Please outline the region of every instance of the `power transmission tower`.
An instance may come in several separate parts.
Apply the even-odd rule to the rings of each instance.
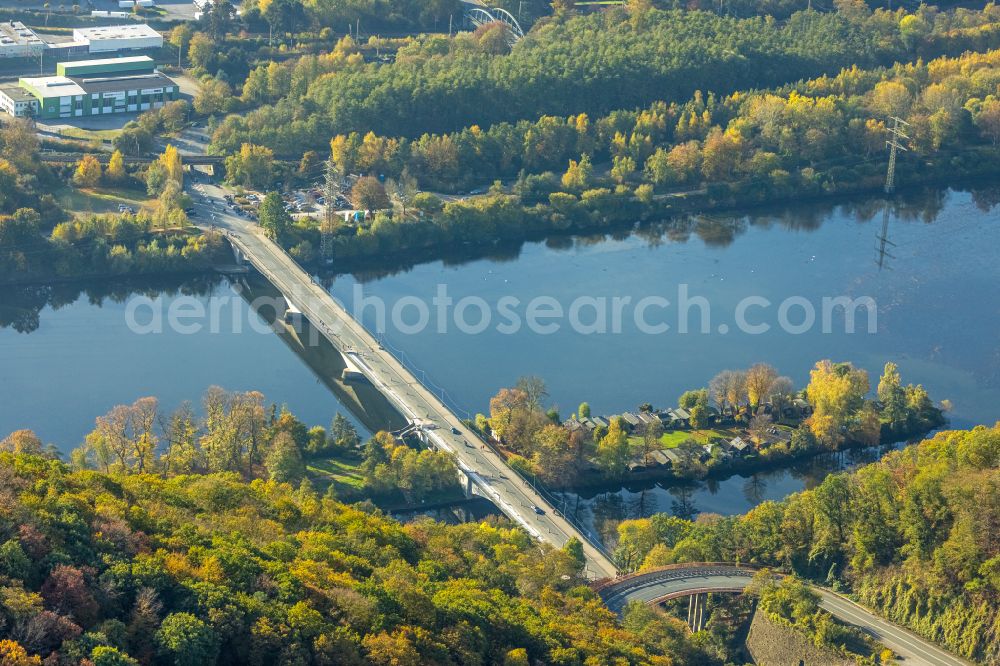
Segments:
[[[900,141],[900,139],[909,139],[900,126],[908,126],[908,123],[897,117],[893,116],[891,119],[894,123],[889,130],[891,137],[885,144],[890,148],[890,155],[886,181],[885,186],[885,193],[890,194],[895,190],[895,170],[898,150],[908,151],[907,149]]]
[[[890,154],[885,185],[885,193],[888,195],[892,194],[895,188],[895,170],[898,150],[908,151],[901,140],[909,139],[901,127],[909,124],[894,115],[891,119],[894,123],[889,130],[891,137],[886,143],[890,150]],[[888,197],[884,203],[881,233],[877,238],[879,242],[877,250],[878,254],[876,261],[880,271],[884,266],[886,258],[894,258],[887,250],[887,245],[895,247],[894,243],[888,239],[887,235],[889,223],[889,202]]]
[[[326,162],[324,189],[324,218],[321,224],[321,255],[324,261],[328,262],[332,259],[333,247],[333,235],[336,229],[338,221],[336,217],[334,202],[338,194],[338,180],[335,167],[332,158]]]

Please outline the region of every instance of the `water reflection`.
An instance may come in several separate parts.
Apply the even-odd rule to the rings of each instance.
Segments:
[[[626,225],[606,232],[549,235],[512,242],[506,241],[490,246],[455,246],[427,251],[421,250],[406,257],[367,258],[363,260],[365,267],[347,271],[358,282],[366,283],[405,273],[422,263],[439,260],[444,268],[460,267],[470,262],[485,260],[495,263],[509,263],[517,260],[530,243],[542,241],[548,249],[567,251],[601,244],[610,240],[623,240],[632,235],[642,238],[651,248],[668,243],[685,243],[695,236],[711,247],[722,248],[729,246],[751,228],[768,229],[774,228],[789,231],[815,231],[833,217],[853,218],[860,224],[868,224],[882,213],[884,200],[878,197],[860,197],[840,200],[828,199],[758,207],[746,214],[717,213],[688,215],[643,221],[631,226]],[[965,188],[944,189],[928,187],[910,190],[892,199],[889,205],[893,219],[903,223],[918,222],[928,224],[934,222],[945,208],[950,193],[969,193],[978,210],[985,213],[1000,205],[1000,185],[979,183]],[[339,269],[324,276],[328,283],[342,273]]]
[[[605,544],[615,544],[617,526],[622,520],[648,517],[657,513],[667,513],[690,521],[703,513],[730,515],[744,513],[765,501],[782,499],[792,493],[816,487],[830,473],[877,461],[888,452],[906,444],[897,444],[864,449],[854,449],[822,455],[797,462],[786,468],[769,470],[747,475],[738,474],[728,477],[714,477],[692,482],[667,481],[627,482],[619,488],[592,491],[556,493],[562,509],[600,537]]]
[[[183,295],[203,297],[213,292],[225,280],[222,276],[212,273],[189,275],[180,279],[176,276],[149,278],[126,278],[114,280],[64,282],[47,284],[0,286],[0,328],[10,328],[20,333],[31,333],[37,330],[41,324],[40,313],[46,308],[57,311],[79,302],[82,294],[91,306],[102,307],[105,303],[124,304],[131,296],[142,295],[154,298],[161,296],[168,298]]]

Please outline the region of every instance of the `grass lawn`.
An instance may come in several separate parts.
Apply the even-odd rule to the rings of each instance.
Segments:
[[[98,189],[81,189],[71,186],[66,186],[53,193],[57,201],[61,206],[75,215],[82,216],[93,214],[118,213],[118,206],[122,204],[129,205],[137,210],[142,207],[151,208],[155,206],[155,199],[150,199],[146,193],[138,190],[121,189],[113,191]]]
[[[59,133],[63,137],[87,141],[94,141],[98,142],[107,141],[111,141],[121,133],[122,129],[91,130],[69,126],[60,128]]]
[[[310,477],[325,487],[330,484],[334,485],[336,491],[340,494],[351,493],[359,491],[364,487],[364,478],[360,468],[361,460],[356,461],[336,458],[326,458],[307,461],[307,471]]]
[[[727,439],[731,439],[739,434],[738,430],[730,429],[701,429],[699,430],[678,430],[668,431],[662,434],[660,440],[663,449],[669,449],[674,448],[683,442],[689,439],[693,439],[701,444],[707,444],[712,438],[719,437]],[[643,443],[642,436],[629,436],[630,444],[634,447],[641,447]]]

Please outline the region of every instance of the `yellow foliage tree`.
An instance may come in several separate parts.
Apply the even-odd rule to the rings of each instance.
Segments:
[[[121,182],[126,176],[125,166],[123,156],[119,150],[115,150],[111,157],[106,171],[106,175],[109,180],[113,182]]]
[[[38,666],[42,663],[40,657],[36,655],[28,655],[27,650],[14,640],[0,640],[0,665],[5,666]]]
[[[160,164],[163,166],[167,174],[168,180],[173,181],[183,188],[183,168],[180,154],[174,146],[168,145],[159,159]]]
[[[869,379],[866,371],[854,368],[850,363],[833,363],[828,360],[819,361],[810,374],[810,381],[807,388],[807,394],[814,411],[809,420],[809,427],[818,440],[830,446],[836,446],[843,438],[843,430],[849,418],[856,414],[863,404],[864,396],[869,390]]]
[[[73,177],[73,181],[78,187],[89,188],[96,187],[100,182],[102,174],[102,168],[100,162],[92,155],[85,155],[77,164]]]

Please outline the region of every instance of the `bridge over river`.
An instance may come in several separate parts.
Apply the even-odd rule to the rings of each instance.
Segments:
[[[398,360],[387,350],[278,245],[263,235],[258,225],[229,212],[224,201],[225,191],[213,184],[199,184],[194,188],[201,196],[195,199],[202,225],[211,224],[225,232],[234,250],[282,293],[288,304],[300,312],[344,357],[351,369],[361,373],[406,419],[424,442],[453,456],[468,491],[488,499],[508,517],[537,539],[559,548],[574,536],[583,544],[587,575],[594,579],[614,577],[617,572],[612,560],[596,540],[572,524],[508,466],[502,458],[456,416],[443,400],[426,387]]]
[[[574,536],[583,544],[587,574],[610,609],[620,614],[630,600],[654,605],[673,598],[690,597],[689,621],[697,630],[704,622],[705,594],[743,592],[757,570],[732,564],[683,564],[620,577],[610,556],[592,536],[571,523],[508,466],[503,459],[474,432],[438,396],[421,382],[275,243],[262,234],[258,225],[228,212],[223,189],[211,184],[198,184],[196,203],[202,224],[210,224],[223,230],[235,251],[276,287],[291,307],[298,311],[343,355],[348,368],[363,375],[408,421],[410,429],[429,445],[453,455],[468,493],[483,496],[535,538],[559,548]],[[814,588],[820,596],[820,606],[839,619],[862,628],[902,658],[902,663],[935,666],[969,666],[967,662],[931,642],[880,617],[830,590]]]

